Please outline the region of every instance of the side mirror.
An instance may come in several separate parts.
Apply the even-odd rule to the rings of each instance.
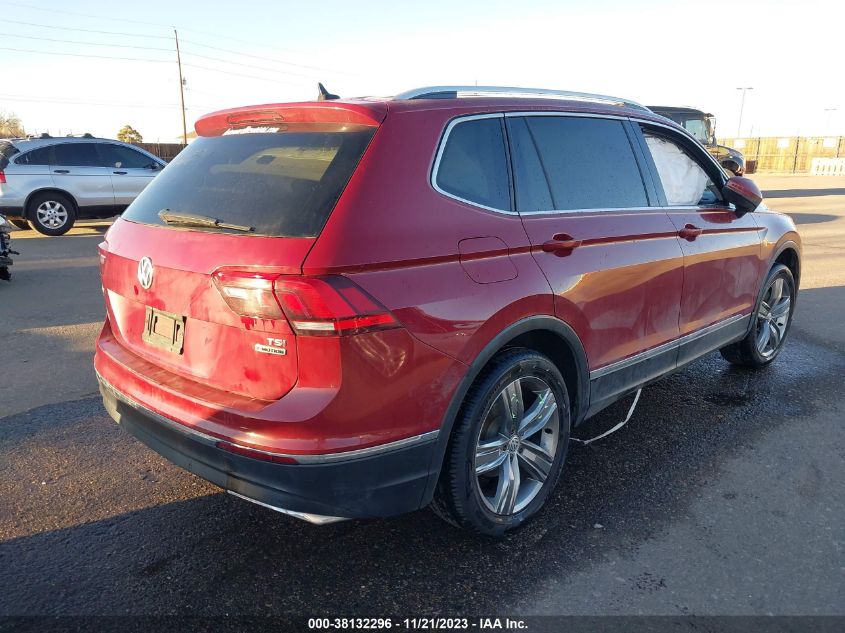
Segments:
[[[737,215],[741,216],[756,209],[759,206],[763,199],[762,193],[756,184],[751,180],[746,177],[735,176],[728,179],[722,190],[722,193],[726,201],[732,204],[736,207]]]

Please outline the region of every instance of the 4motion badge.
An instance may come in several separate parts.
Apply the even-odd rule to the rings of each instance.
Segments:
[[[266,338],[266,344],[258,343],[255,344],[254,348],[256,352],[282,356],[286,355],[286,339],[270,338]]]

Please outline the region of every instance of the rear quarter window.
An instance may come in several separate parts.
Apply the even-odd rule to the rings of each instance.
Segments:
[[[15,159],[15,164],[24,165],[36,166],[38,165],[45,166],[50,164],[52,146],[39,148],[23,153]]]
[[[11,157],[18,153],[19,149],[9,141],[0,141],[0,169],[2,169],[8,164]]]
[[[140,223],[167,226],[158,214],[162,209],[211,217],[223,222],[253,227],[256,235],[311,237],[318,235],[356,167],[375,131],[373,127],[327,124],[317,129],[263,133],[247,133],[199,138],[182,151],[144,190],[123,214],[124,219]]]
[[[501,117],[457,121],[449,130],[436,168],[435,185],[442,192],[459,199],[496,210],[511,210],[509,177],[505,144]]]

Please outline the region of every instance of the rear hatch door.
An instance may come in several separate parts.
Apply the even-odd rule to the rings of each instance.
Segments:
[[[103,286],[111,327],[117,342],[155,367],[152,380],[165,379],[168,371],[214,388],[264,400],[281,398],[296,382],[298,374],[295,334],[279,309],[272,291],[273,275],[296,275],[367,147],[384,112],[374,109],[294,104],[215,113],[196,123],[200,137],[179,154],[147,187],[109,231],[103,246]],[[222,287],[233,278],[237,287]]]

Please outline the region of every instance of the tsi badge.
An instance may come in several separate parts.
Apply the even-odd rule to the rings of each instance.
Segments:
[[[270,338],[266,338],[266,344],[258,343],[255,344],[254,348],[256,352],[271,354],[281,356],[286,355],[286,339]]]

